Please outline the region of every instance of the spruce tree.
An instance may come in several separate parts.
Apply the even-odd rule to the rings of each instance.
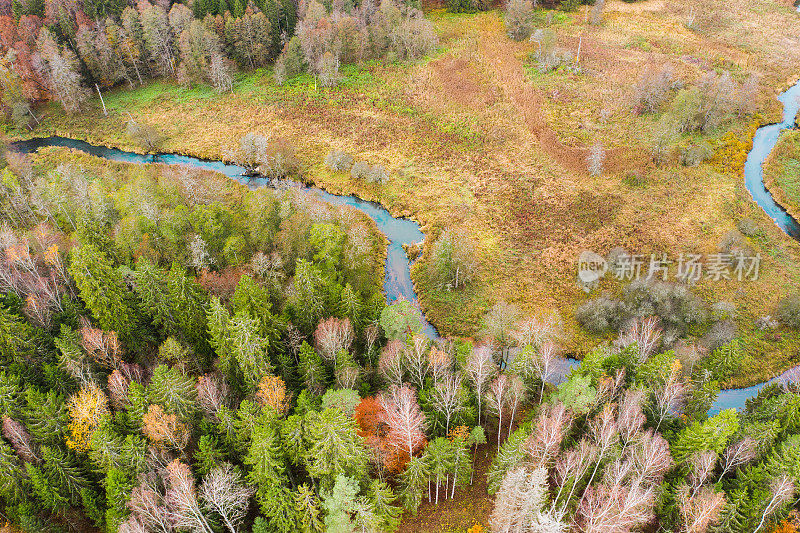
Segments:
[[[129,302],[130,297],[121,276],[107,256],[101,253],[93,245],[85,244],[73,250],[69,270],[79,290],[81,298],[101,328],[106,331],[115,331],[123,340],[130,342],[137,326],[137,317]]]

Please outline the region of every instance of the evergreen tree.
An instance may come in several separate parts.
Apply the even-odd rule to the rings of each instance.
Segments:
[[[306,444],[306,468],[309,474],[320,481],[323,490],[330,490],[337,476],[340,474],[359,481],[366,473],[368,456],[362,440],[358,435],[355,421],[337,409],[327,409],[320,413],[312,411],[306,414],[305,434]]]
[[[402,488],[400,495],[403,503],[403,507],[415,516],[422,501],[425,488],[429,485],[430,473],[427,457],[422,457],[412,457],[407,464],[405,469],[400,476],[400,484]]]
[[[354,479],[348,477],[340,473],[336,478],[332,488],[323,498],[322,502],[322,506],[326,513],[324,521],[324,525],[326,533],[355,533],[356,529],[354,524],[351,519],[351,514],[355,510],[356,502],[356,497],[358,493],[358,482]]]
[[[322,395],[326,388],[329,381],[327,370],[319,354],[308,343],[304,341],[299,349],[300,373],[307,390],[316,395]]]
[[[136,313],[129,303],[130,297],[120,274],[113,266],[110,260],[96,248],[92,245],[86,244],[73,249],[69,271],[79,289],[81,298],[101,328],[106,331],[115,331],[124,341],[130,341],[136,331],[137,321]]]
[[[319,517],[320,513],[319,502],[315,493],[306,484],[302,484],[298,488],[294,495],[295,508],[297,512],[298,521],[297,526],[304,533],[317,533],[322,531],[322,523]]]

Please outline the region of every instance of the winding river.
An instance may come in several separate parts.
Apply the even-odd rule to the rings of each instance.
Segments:
[[[418,243],[424,241],[424,235],[417,223],[409,219],[392,217],[390,213],[378,203],[367,201],[351,195],[335,195],[318,188],[305,186],[296,182],[286,182],[286,186],[295,188],[304,193],[314,195],[324,201],[334,205],[352,207],[364,213],[374,221],[377,227],[387,238],[388,246],[383,287],[387,302],[391,303],[401,298],[408,300],[418,310],[425,334],[432,338],[438,337],[437,331],[427,320],[421,311],[410,275],[410,263],[402,245]],[[44,138],[36,138],[12,143],[11,148],[16,151],[24,153],[31,153],[43,147],[65,147],[75,149],[99,157],[118,162],[143,164],[154,163],[185,166],[219,172],[251,188],[269,186],[270,182],[265,179],[256,179],[245,176],[246,169],[240,166],[175,154],[145,155],[102,146],[96,146],[84,141],[56,136]]]
[[[331,204],[355,208],[370,217],[388,240],[387,260],[385,266],[384,291],[389,304],[402,297],[416,306],[426,334],[431,338],[439,337],[436,331],[421,312],[410,274],[410,263],[403,248],[404,244],[418,243],[424,240],[424,235],[419,225],[410,219],[394,217],[378,203],[363,200],[353,195],[335,195],[318,188],[295,183],[288,185]],[[793,127],[796,115],[800,106],[800,81],[777,98],[784,104],[783,118],[780,123],[765,125],[757,130],[744,169],[746,187],[758,205],[789,235],[800,241],[800,224],[778,205],[764,185],[762,165],[776,144],[781,131]],[[143,155],[112,148],[92,145],[84,141],[55,136],[14,142],[11,149],[25,153],[31,153],[42,147],[55,146],[76,149],[92,155],[114,161],[143,164],[152,163],[181,165],[219,172],[252,188],[270,185],[267,180],[245,177],[245,168],[220,162],[173,154],[163,154],[156,156]],[[783,377],[779,376],[772,380],[746,388],[723,390],[709,412],[711,416],[726,408],[744,409],[746,399],[753,397],[766,385]],[[576,359],[567,359],[556,379],[563,379],[571,367],[580,364]]]

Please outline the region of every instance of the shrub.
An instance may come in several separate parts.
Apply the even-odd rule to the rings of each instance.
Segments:
[[[600,142],[596,142],[590,149],[587,159],[587,169],[592,176],[597,176],[601,174],[603,170],[603,167],[606,155],[603,146]]]
[[[729,343],[735,339],[737,331],[736,324],[731,320],[723,320],[713,323],[703,338],[703,344],[711,350],[714,350],[721,346]]]
[[[639,114],[648,113],[656,111],[667,98],[671,90],[677,85],[675,80],[673,67],[669,64],[665,64],[658,68],[651,66],[646,67],[640,76],[638,81],[634,87],[633,100],[633,107],[635,112]]]
[[[580,305],[576,311],[576,319],[583,328],[595,333],[601,333],[617,329],[622,322],[624,313],[622,304],[619,300],[613,299],[606,295],[601,296],[588,301]]]
[[[365,162],[361,161],[356,161],[352,166],[351,171],[351,177],[369,183],[384,183],[388,178],[385,168],[381,165],[376,165],[372,166]]]
[[[671,283],[637,280],[628,285],[623,292],[624,311],[630,317],[645,317],[653,315],[658,316],[661,320],[665,330],[673,329],[679,332],[685,332],[689,326],[703,323],[706,319],[706,311],[700,299],[693,295],[685,285]]]
[[[569,70],[577,71],[581,70],[574,63],[574,55],[572,51],[564,48],[556,47],[550,53],[543,55],[538,59],[537,68],[539,72],[544,73],[550,72],[559,69],[559,67],[573,67]]]
[[[727,320],[733,320],[736,316],[736,305],[729,302],[721,301],[711,305],[711,318],[716,321]]]
[[[703,141],[699,143],[691,143],[687,146],[682,147],[680,151],[680,161],[683,166],[696,166],[710,159],[713,155],[713,149],[709,142]]]
[[[353,165],[353,157],[346,152],[339,150],[331,150],[325,159],[326,166],[335,171],[349,171]]]
[[[776,314],[781,323],[788,327],[796,330],[800,329],[800,294],[793,294],[784,298],[779,302]]]
[[[758,224],[753,220],[749,218],[744,218],[737,223],[737,227],[740,232],[746,236],[751,237],[757,235],[760,231]]]
[[[638,171],[633,170],[626,172],[622,179],[622,183],[627,186],[633,188],[637,188],[642,187],[646,184],[644,177],[642,173]]]
[[[583,0],[562,0],[560,4],[561,9],[566,12],[572,12],[576,10],[581,4]]]
[[[509,0],[506,8],[505,19],[505,26],[508,37],[519,42],[529,38],[533,30],[533,9],[530,0]]]

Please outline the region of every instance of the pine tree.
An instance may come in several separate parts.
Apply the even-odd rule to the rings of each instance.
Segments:
[[[184,420],[189,420],[197,410],[197,393],[194,379],[180,371],[175,367],[168,367],[164,365],[160,365],[153,370],[153,375],[147,387],[147,395],[150,403],[161,405],[166,411],[177,415]]]
[[[304,341],[300,348],[299,353],[300,365],[299,365],[301,376],[307,390],[316,395],[321,395],[325,390],[329,381],[326,368],[320,356],[308,343]]]
[[[216,466],[225,460],[225,455],[221,449],[217,439],[212,435],[202,435],[198,441],[197,448],[194,453],[194,462],[193,467],[196,472],[202,476],[206,475]]]
[[[340,311],[341,315],[349,318],[352,325],[357,334],[361,330],[362,324],[361,320],[362,306],[361,300],[357,292],[352,289],[351,285],[348,282],[343,289],[341,295]]]
[[[18,359],[22,359],[33,350],[33,331],[30,325],[17,315],[13,314],[3,306],[0,306],[0,357],[7,364]]]
[[[243,460],[244,464],[250,467],[247,477],[250,483],[257,488],[256,498],[261,502],[265,495],[262,490],[270,485],[276,484],[280,485],[287,481],[286,472],[286,462],[279,433],[270,425],[253,427],[250,446]]]
[[[430,470],[427,459],[427,455],[422,457],[414,457],[407,463],[406,468],[400,475],[400,484],[402,488],[401,497],[403,503],[403,507],[415,516],[422,501],[423,495],[430,479]]]
[[[297,527],[304,533],[318,533],[322,531],[322,523],[319,517],[320,513],[319,501],[315,493],[306,484],[302,484],[298,488],[294,495],[295,510],[297,511],[298,521]]]
[[[728,409],[703,422],[695,422],[681,432],[671,449],[676,462],[684,461],[697,451],[710,450],[720,455],[731,437],[735,434],[739,427],[739,422],[735,409]]]
[[[26,426],[37,441],[44,444],[54,445],[62,443],[68,421],[68,416],[65,404],[65,399],[53,390],[43,393],[35,387],[31,387],[25,390],[25,407],[23,411]]]
[[[113,266],[110,260],[96,248],[92,245],[86,244],[73,249],[69,270],[80,292],[80,296],[101,328],[106,331],[114,331],[124,340],[129,341],[133,336],[137,323],[136,314],[129,304],[130,299],[120,274]]]
[[[326,513],[324,524],[326,533],[355,533],[356,529],[351,519],[351,514],[355,508],[355,502],[358,491],[358,481],[341,474],[336,477],[332,489],[323,497],[322,506]]]
[[[337,409],[327,409],[320,413],[311,411],[306,416],[305,432],[306,446],[306,468],[310,476],[320,480],[322,489],[329,490],[339,474],[355,479],[360,479],[366,474],[368,456],[362,440],[358,435],[355,421]]]
[[[401,519],[402,509],[394,504],[396,497],[391,488],[387,485],[385,481],[374,479],[371,483],[367,493],[373,511],[376,516],[379,530],[388,532],[395,531],[399,526]]]

